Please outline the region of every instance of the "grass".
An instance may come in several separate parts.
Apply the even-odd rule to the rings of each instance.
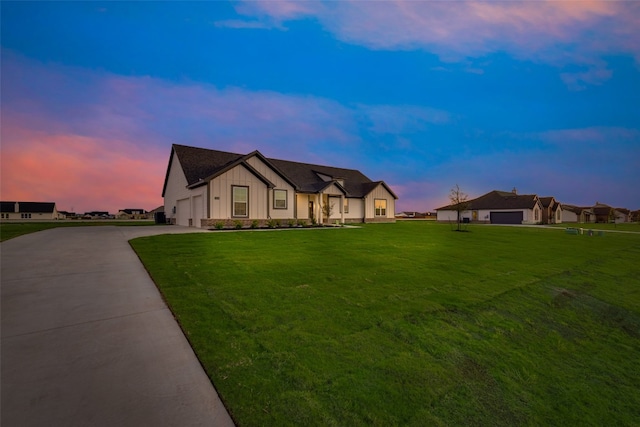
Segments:
[[[168,235],[136,239],[131,242],[159,287],[235,421],[241,426],[266,425],[503,425],[637,425],[640,412],[640,235],[609,233],[601,237],[566,235],[562,230],[482,226],[469,226],[469,233],[453,233],[449,226],[425,222],[403,222],[395,224],[366,225],[363,229],[315,230]]]
[[[619,224],[611,223],[569,223],[553,224],[549,225],[550,227],[563,228],[576,228],[591,229],[615,231],[623,231],[640,232],[640,223],[636,222],[634,223],[617,223]]]
[[[14,238],[23,235],[58,227],[100,226],[110,225],[125,226],[134,226],[155,225],[153,221],[125,221],[117,220],[101,221],[97,220],[89,221],[62,220],[60,221],[16,222],[12,221],[0,222],[0,242]]]

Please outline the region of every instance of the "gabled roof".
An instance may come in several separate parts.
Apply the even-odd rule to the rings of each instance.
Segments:
[[[53,213],[55,208],[55,203],[51,202],[26,202],[6,201],[2,201],[0,204],[0,208],[1,212],[6,213],[15,213],[16,211],[15,206],[18,202],[18,213]]]
[[[595,215],[609,215],[613,208],[611,206],[597,202],[596,201],[596,205],[593,206],[592,209]]]
[[[563,204],[562,206],[563,210],[572,212],[579,215],[580,214],[584,211],[589,211],[592,209],[589,207],[581,207],[573,205]]]
[[[311,193],[319,193],[333,183],[343,190],[348,197],[363,197],[382,184],[396,199],[397,197],[383,181],[374,182],[359,171],[352,169],[348,169],[267,158],[257,151],[244,155],[214,150],[174,144],[165,179],[163,190],[163,197],[165,192],[174,152],[184,172],[189,187],[194,188],[239,165],[244,166],[270,186],[274,186],[247,162],[251,157],[256,156],[271,167],[275,172],[294,187],[298,192]],[[328,182],[327,177],[332,178]],[[324,179],[320,175],[324,175]]]
[[[554,198],[555,197],[540,197],[539,199],[543,207],[546,208],[552,205],[553,204],[557,204],[557,203]]]
[[[539,199],[537,195],[518,195],[517,193],[494,190],[475,199],[467,201],[467,210],[499,209],[504,210],[507,209],[533,209],[538,202],[539,204]],[[436,209],[437,210],[451,210],[455,209],[456,205],[452,204]]]

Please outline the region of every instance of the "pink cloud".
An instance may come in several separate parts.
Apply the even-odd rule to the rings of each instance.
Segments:
[[[44,201],[55,201],[59,210],[82,212],[93,210],[109,210],[112,214],[123,208],[140,208],[151,210],[162,204],[160,196],[168,152],[155,148],[143,148],[126,141],[107,140],[70,134],[59,134],[30,130],[25,123],[3,122],[2,134],[3,148],[0,161],[2,168],[1,192],[3,200]]]
[[[494,2],[442,2],[397,0],[381,2],[342,1],[338,2],[305,2],[289,1],[267,2],[244,2],[237,9],[239,13],[281,21],[313,17],[343,41],[366,46],[372,49],[422,49],[438,54],[444,61],[462,61],[467,57],[480,57],[492,52],[505,51],[516,57],[553,65],[560,68],[576,63],[587,67],[585,71],[563,72],[562,79],[571,89],[581,89],[584,84],[600,84],[611,76],[601,56],[613,54],[631,54],[640,64],[640,2],[589,1],[569,2],[558,1]]]
[[[223,88],[189,82],[169,82],[148,77],[125,77],[55,64],[43,64],[3,51],[2,140],[2,197],[26,200],[55,200],[62,210],[115,210],[130,207],[154,208],[158,206],[171,143],[178,143],[243,153],[259,150],[268,157],[362,169],[373,151],[371,144],[362,140],[360,134],[364,128],[371,136],[422,131],[425,126],[446,123],[450,117],[444,111],[408,105],[400,107],[377,105],[347,106],[326,98],[264,91],[250,91],[235,87]]]

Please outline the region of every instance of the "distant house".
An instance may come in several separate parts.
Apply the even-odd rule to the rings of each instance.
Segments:
[[[629,209],[623,208],[614,208],[615,212],[614,214],[615,216],[615,222],[617,223],[626,222],[630,222],[631,220],[631,212]]]
[[[116,216],[117,218],[122,219],[146,219],[147,217],[147,212],[143,209],[132,209],[126,208],[128,209],[123,209],[118,212]]]
[[[542,224],[547,224],[562,223],[562,207],[560,203],[556,201],[554,197],[541,197],[540,200],[543,208],[542,213]]]
[[[110,215],[108,211],[92,211],[88,212],[85,212],[83,216],[82,215],[82,219],[112,219],[113,217],[114,216]]]
[[[401,219],[422,219],[427,218],[428,214],[428,213],[412,211],[405,211],[397,214],[396,213],[396,218]]]
[[[249,225],[255,222],[302,220],[306,221],[351,223],[356,222],[394,222],[396,196],[387,184],[382,181],[373,181],[357,170],[266,158],[258,150],[245,155],[176,144],[172,146],[162,193],[164,200],[164,210],[167,221],[174,224],[197,227],[211,227],[220,223]]]
[[[0,219],[21,220],[56,220],[61,218],[56,208],[56,204],[52,202],[29,202],[7,201],[2,201],[0,204]]]
[[[562,222],[579,223],[588,223],[595,222],[595,216],[591,207],[582,207],[566,204],[562,204]]]
[[[494,190],[479,197],[468,201],[466,210],[461,213],[461,220],[464,222],[476,222],[496,224],[538,224],[542,223],[542,216],[543,206],[538,196],[534,194],[526,195],[519,195],[515,189],[510,192]],[[456,205],[448,205],[443,207],[436,209],[438,221],[444,222],[457,221],[457,216]]]

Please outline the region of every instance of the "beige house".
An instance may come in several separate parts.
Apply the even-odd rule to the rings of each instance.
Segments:
[[[116,214],[116,218],[121,219],[147,219],[147,212],[143,209],[132,209],[126,208],[128,209],[122,209]]]
[[[27,221],[32,220],[51,220],[64,219],[65,215],[59,214],[56,208],[56,204],[52,202],[29,202],[3,201],[0,204],[0,219],[7,220],[23,220]]]
[[[595,222],[595,216],[592,208],[588,207],[581,207],[573,205],[562,204],[562,222],[583,223],[590,223]]]
[[[357,170],[331,167],[267,158],[257,151],[245,155],[175,144],[172,148],[162,193],[167,221],[177,225],[209,228],[221,223],[226,225],[239,224],[246,227],[257,221],[261,226],[272,219],[284,223],[294,220],[323,223],[395,222],[395,195],[384,181],[372,181]]]
[[[461,214],[461,222],[474,222],[496,224],[540,224],[543,220],[543,205],[539,197],[534,194],[520,196],[514,188],[511,192],[500,191],[494,190],[475,199],[466,202],[466,208]],[[457,205],[449,205],[436,209],[437,220],[441,222],[457,222]],[[561,222],[561,217],[555,217],[555,222]]]

